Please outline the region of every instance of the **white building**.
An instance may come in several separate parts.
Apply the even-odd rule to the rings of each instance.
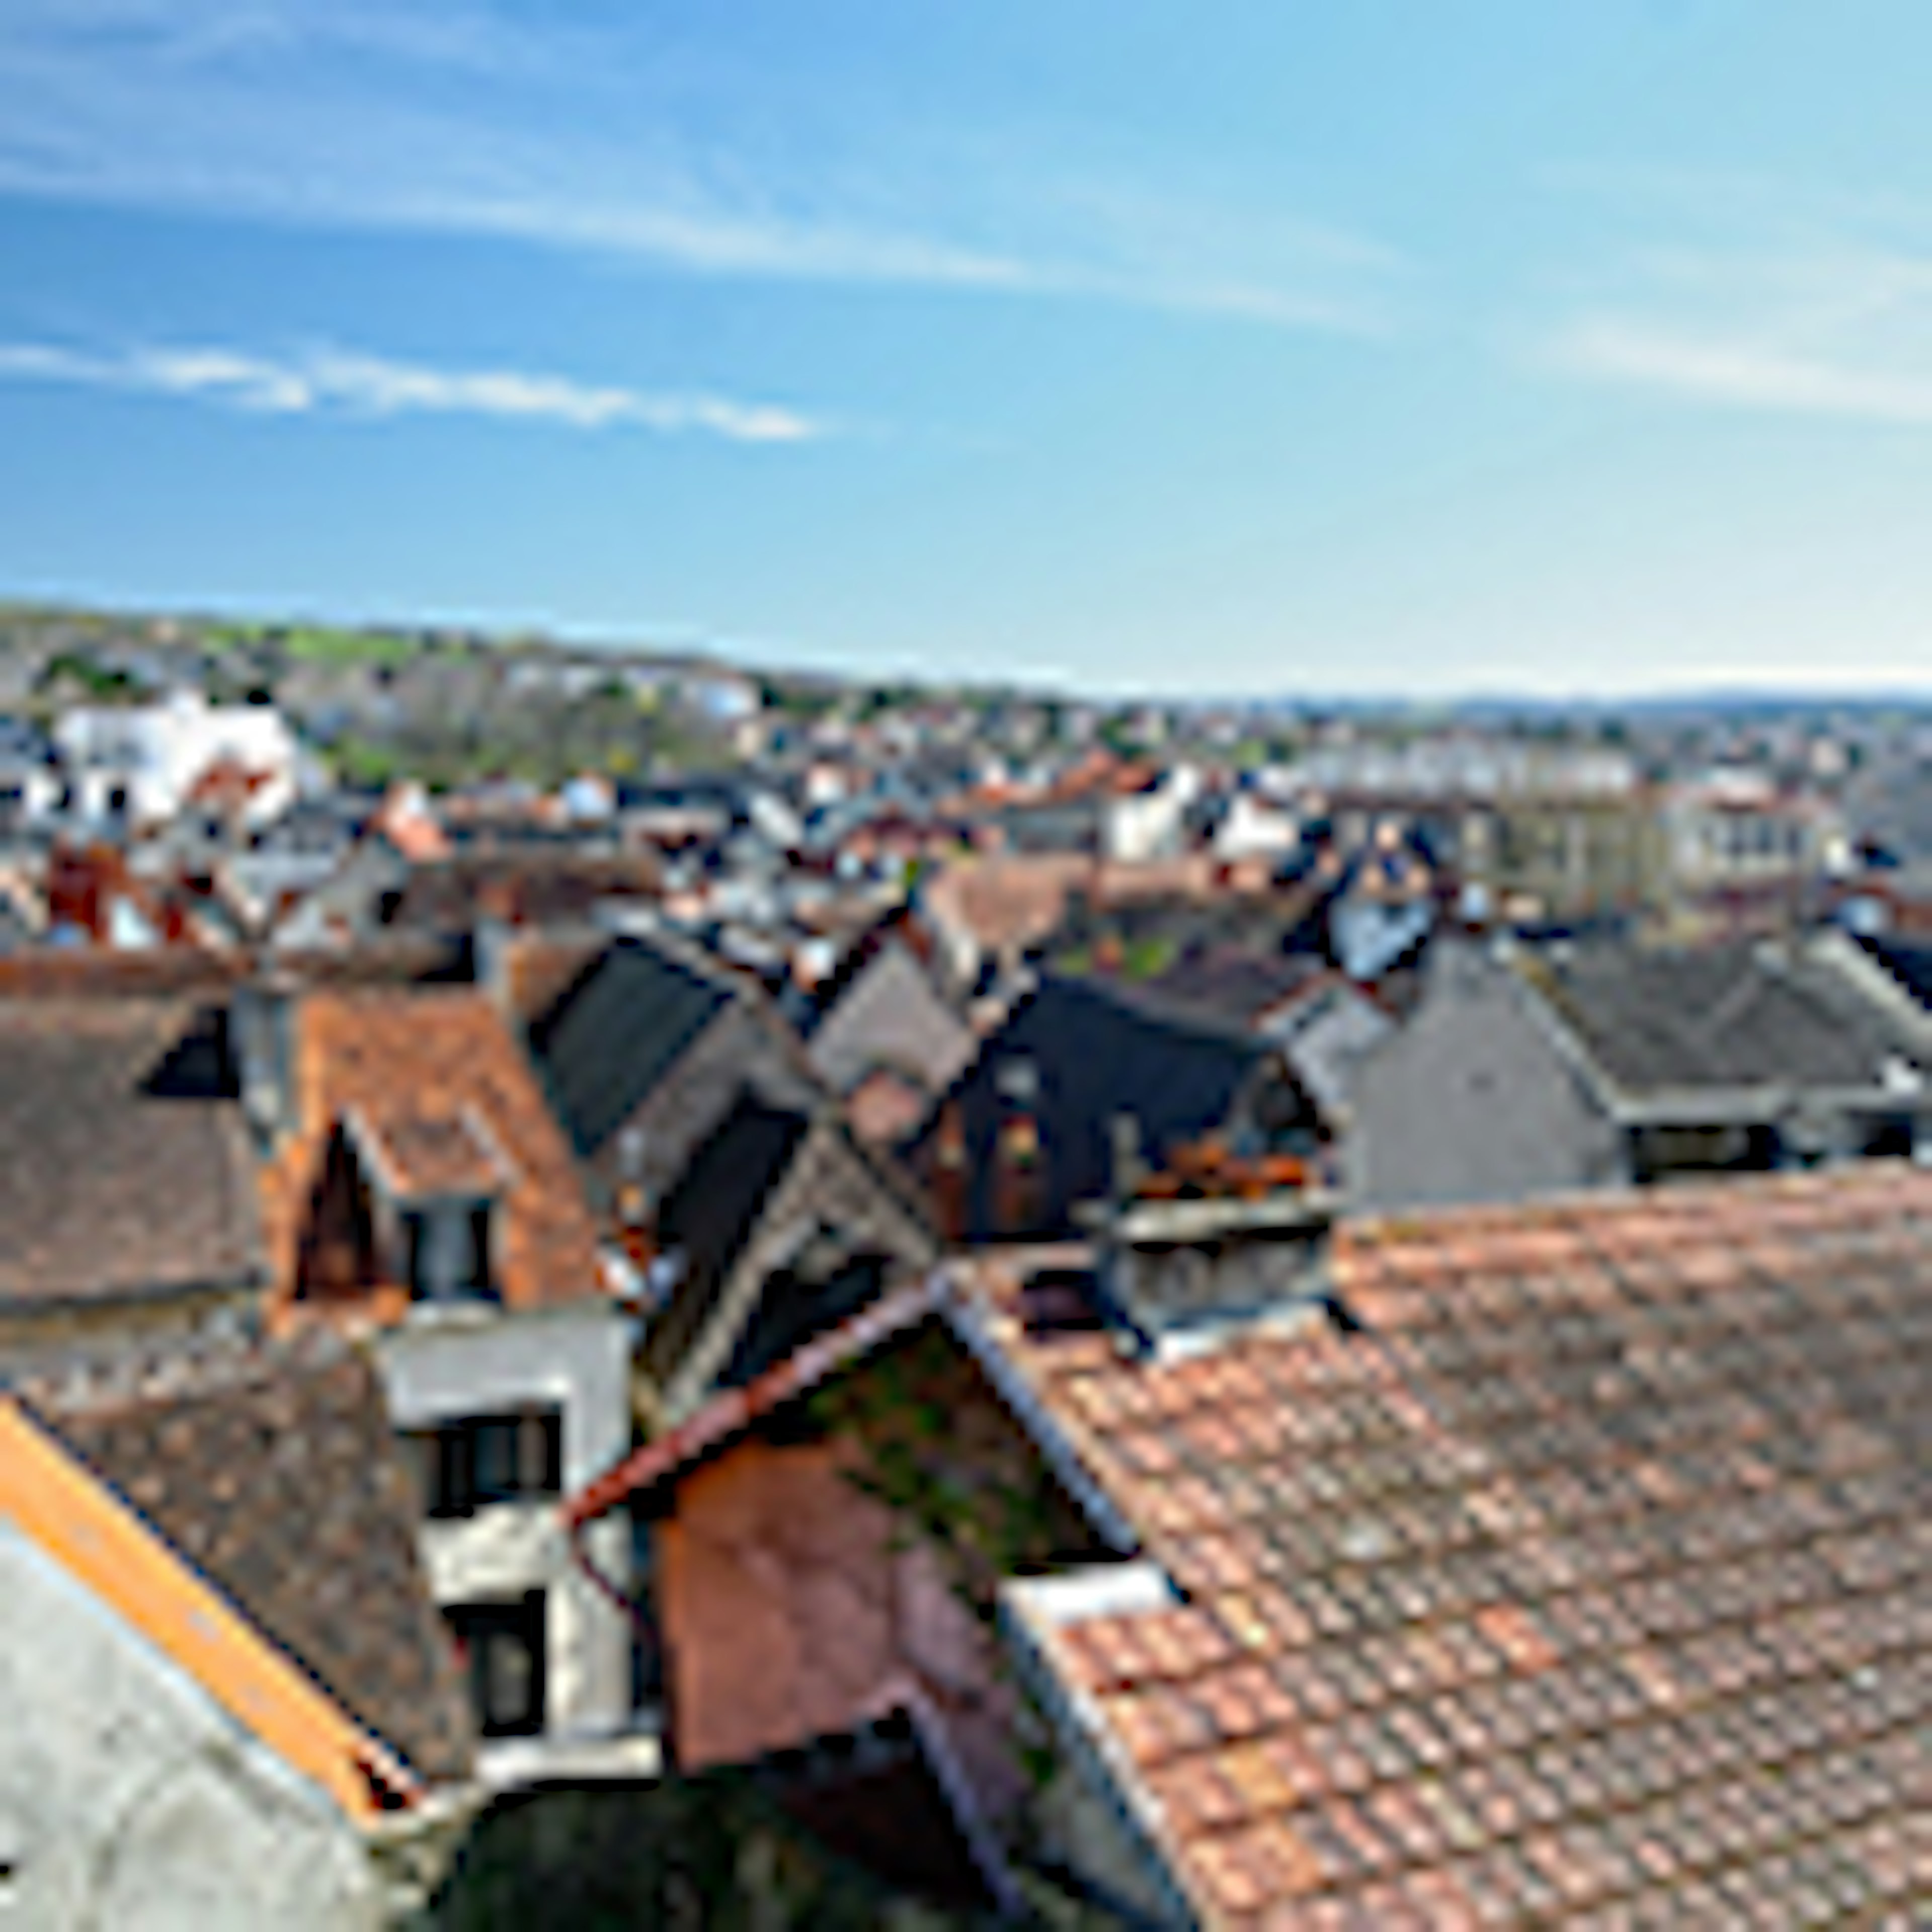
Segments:
[[[210,706],[200,692],[182,689],[153,704],[125,707],[82,706],[68,710],[56,724],[52,735],[68,789],[62,809],[82,820],[99,823],[166,823],[177,816],[200,784],[219,772],[229,775],[247,786],[243,815],[250,824],[266,824],[286,810],[298,794],[298,748],[284,718],[271,706]]]

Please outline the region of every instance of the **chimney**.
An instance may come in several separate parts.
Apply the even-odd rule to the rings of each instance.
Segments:
[[[512,1006],[512,962],[516,942],[517,910],[514,895],[500,883],[486,886],[478,895],[470,938],[472,976],[476,983],[502,1013],[510,1014]]]
[[[1294,1320],[1330,1307],[1333,1294],[1328,1258],[1334,1199],[1307,1164],[1290,1156],[1192,1162],[1142,1196],[1121,1196],[1082,1216],[1094,1226],[1102,1301],[1110,1317],[1147,1350],[1202,1346],[1225,1332],[1256,1324]]]
[[[299,1098],[296,1084],[295,1036],[298,988],[292,976],[271,968],[262,970],[236,989],[230,1007],[230,1046],[237,1064],[244,1114],[264,1149],[271,1150],[298,1124]]]

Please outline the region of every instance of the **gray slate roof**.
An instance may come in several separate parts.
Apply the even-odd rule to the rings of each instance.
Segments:
[[[1694,950],[1653,950],[1609,946],[1582,948],[1566,958],[1545,954],[1522,969],[1601,1070],[1623,1091],[1636,1096],[1666,1090],[1779,1086],[1812,1090],[1876,1088],[1888,1058],[1911,1060],[1924,1051],[1903,1022],[1859,994],[1848,980],[1822,962],[1768,948],[1734,944]]]
[[[531,1046],[545,1072],[554,1102],[579,1156],[593,1156],[652,1090],[734,994],[724,976],[711,976],[651,940],[628,935],[616,940],[584,972],[531,1031]]]
[[[251,1150],[241,1108],[229,1080],[220,1027],[206,1010],[182,999],[0,1000],[0,1302],[113,1297],[174,1288],[240,1286],[264,1274]]]

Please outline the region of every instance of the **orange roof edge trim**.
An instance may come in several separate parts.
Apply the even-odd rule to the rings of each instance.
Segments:
[[[0,1396],[0,1513],[10,1516],[35,1544],[194,1678],[235,1720],[318,1786],[358,1822],[420,1792],[419,1781],[392,1750],[367,1731],[233,1609],[125,1503],[8,1396]]]

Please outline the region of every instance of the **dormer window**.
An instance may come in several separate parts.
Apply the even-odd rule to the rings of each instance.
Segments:
[[[413,1300],[433,1301],[488,1297],[493,1294],[494,1278],[491,1263],[491,1206],[488,1202],[438,1202],[404,1208],[401,1217],[407,1261],[407,1279]]]
[[[375,1181],[388,1231],[382,1245],[392,1256],[390,1279],[406,1285],[413,1301],[426,1304],[498,1299],[500,1293],[500,1203],[511,1174],[507,1159],[476,1108],[447,1116],[403,1114],[377,1121],[352,1112],[345,1123],[365,1170]]]

